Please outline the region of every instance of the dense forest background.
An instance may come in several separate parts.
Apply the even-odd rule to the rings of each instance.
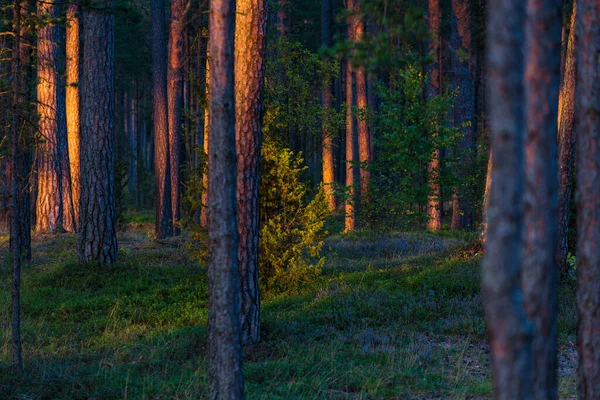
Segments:
[[[0,10],[0,246],[4,246],[1,302],[5,344],[0,347],[0,396],[15,397],[28,391],[43,399],[61,392],[65,398],[127,398],[129,389],[135,398],[243,398],[245,392],[267,398],[386,398],[397,395],[517,398],[600,397],[597,316],[600,309],[596,188],[599,76],[600,9],[594,0],[198,0],[97,0],[89,1],[1,0]]]

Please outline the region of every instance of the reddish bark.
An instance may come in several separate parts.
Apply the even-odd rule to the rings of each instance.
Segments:
[[[152,31],[152,59],[153,103],[154,143],[154,168],[156,192],[155,197],[156,225],[155,230],[157,238],[164,238],[172,235],[173,231],[172,222],[170,166],[167,108],[167,47],[165,41],[165,27],[164,0],[152,0],[151,5]]]
[[[171,0],[169,39],[168,45],[169,49],[167,73],[167,99],[168,109],[167,113],[168,121],[169,153],[170,172],[171,206],[172,210],[171,215],[174,235],[180,235],[180,198],[181,194],[180,171],[180,145],[182,133],[182,110],[183,94],[182,90],[183,80],[183,28],[185,16],[185,8],[186,0]]]
[[[428,49],[433,61],[427,69],[429,77],[426,89],[426,97],[429,102],[441,93],[441,75],[440,71],[441,61],[441,10],[439,0],[428,0],[428,7],[429,27],[431,38],[428,44]],[[439,148],[435,148],[427,167],[429,191],[427,206],[428,223],[427,226],[429,230],[434,231],[440,230],[442,225],[441,214],[441,187],[439,182],[440,166],[440,158],[441,152]]]
[[[470,0],[452,0],[451,34],[450,43],[452,49],[451,58],[451,86],[458,89],[453,109],[454,125],[462,130],[462,139],[459,145],[460,170],[459,174],[466,176],[474,169],[474,141],[473,132],[475,108],[473,83],[474,77],[473,60],[472,62]],[[453,197],[452,229],[474,229],[475,223],[473,201],[469,188],[464,185],[459,185],[455,190]]]
[[[578,0],[576,21],[576,36],[577,92],[576,101],[577,173],[578,196],[577,200],[578,214],[577,218],[578,234],[577,269],[577,300],[579,312],[579,322],[577,340],[579,352],[579,399],[600,399],[600,63],[598,57],[600,53],[600,2],[593,0]]]
[[[570,211],[573,188],[573,178],[575,158],[575,142],[576,137],[574,128],[575,116],[575,97],[577,81],[576,75],[575,34],[577,7],[578,2],[574,1],[566,52],[564,58],[563,76],[561,84],[559,102],[558,131],[558,145],[559,153],[558,157],[559,179],[559,235],[557,253],[560,274],[567,277],[569,268],[567,261],[569,249],[569,233]]]
[[[525,311],[533,327],[532,356],[532,385],[535,398],[541,400],[556,399],[558,395],[557,376],[557,311],[558,283],[557,264],[555,259],[558,227],[556,215],[558,207],[558,195],[557,143],[556,139],[560,74],[560,52],[562,17],[562,0],[527,0],[526,51],[525,92],[527,116],[527,133],[525,145],[524,235],[523,240],[522,272],[521,276]]]
[[[242,343],[253,343],[258,341],[260,337],[259,314],[258,257],[259,221],[258,208],[260,173],[260,156],[262,136],[263,88],[264,78],[264,54],[266,27],[265,0],[237,0],[235,43],[235,83],[237,175],[238,225],[239,237],[239,268],[241,292],[241,307]]]
[[[208,180],[209,200],[208,209],[209,235],[209,290],[208,353],[209,399],[244,399],[244,391],[240,323],[239,319],[238,240],[236,190],[236,150],[234,76],[235,0],[210,0],[210,50],[211,90],[210,115],[211,119]]]
[[[494,105],[488,109],[493,160],[488,216],[487,240],[482,268],[482,296],[488,334],[492,355],[492,370],[496,398],[501,400],[532,399],[531,372],[532,368],[531,345],[531,330],[523,307],[520,280],[521,263],[520,256],[523,221],[523,194],[525,117],[524,112],[524,60],[522,46],[525,10],[525,3],[521,0],[489,0],[488,6],[487,43],[489,78],[489,103]]]

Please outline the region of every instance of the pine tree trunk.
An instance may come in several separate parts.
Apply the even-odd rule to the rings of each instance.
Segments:
[[[432,37],[428,44],[428,48],[430,55],[433,59],[432,63],[428,68],[429,79],[426,89],[426,98],[429,102],[441,93],[441,75],[440,71],[441,59],[441,10],[439,0],[428,0],[429,28]],[[428,163],[428,178],[429,192],[427,205],[428,225],[427,223],[428,230],[435,231],[440,230],[442,225],[441,212],[441,186],[439,181],[440,169],[440,159],[441,151],[436,147]]]
[[[568,36],[559,101],[558,134],[559,199],[559,239],[557,253],[558,264],[561,275],[566,277],[569,269],[567,259],[569,248],[569,233],[570,211],[573,188],[573,178],[575,158],[575,148],[576,136],[574,128],[575,116],[576,70],[577,70],[575,50],[575,44],[576,38],[575,33],[577,22],[576,18],[578,1],[574,0],[570,31]]]
[[[523,307],[520,280],[520,251],[523,228],[524,147],[525,125],[523,80],[524,76],[524,59],[522,50],[524,33],[525,2],[521,0],[489,0],[488,7],[487,43],[489,76],[489,103],[493,105],[489,111],[491,142],[493,154],[492,175],[488,213],[488,227],[486,247],[482,268],[482,295],[488,334],[492,355],[492,369],[496,398],[500,400],[532,399],[531,372],[533,366],[531,350],[531,331]]]
[[[334,190],[335,177],[334,172],[334,160],[333,137],[334,133],[331,126],[331,120],[330,116],[332,108],[332,82],[327,79],[323,81],[322,94],[323,107],[324,115],[322,131],[322,166],[323,182],[328,203],[331,211],[336,209]],[[332,43],[332,33],[331,29],[332,19],[332,7],[331,0],[321,0],[321,43],[323,47],[331,47]]]
[[[156,223],[155,231],[158,239],[172,236],[173,232],[171,198],[171,184],[168,123],[167,112],[167,46],[165,42],[165,21],[164,0],[152,0],[151,5],[152,31],[152,64],[153,98],[154,149],[154,168],[156,192],[155,197]]]
[[[37,147],[37,181],[36,230],[43,233],[56,233],[63,231],[63,217],[64,213],[62,197],[62,184],[60,150],[60,128],[58,88],[59,84],[57,67],[59,28],[53,21],[47,21],[38,30],[38,41],[37,45],[38,63],[37,105],[39,118],[38,128],[43,141]],[[52,2],[38,1],[37,12],[39,18],[58,18],[59,14],[58,6]]]
[[[577,73],[576,121],[577,149],[577,185],[578,189],[577,204],[578,213],[577,220],[578,234],[577,269],[577,300],[579,312],[579,322],[577,340],[579,352],[579,399],[591,400],[600,398],[600,314],[600,125],[600,63],[598,59],[600,52],[600,2],[593,0],[578,0],[576,21],[576,57]]]
[[[74,206],[72,193],[70,165],[68,145],[67,128],[66,94],[65,65],[64,53],[62,51],[57,54],[56,60],[57,82],[57,107],[56,111],[58,132],[58,141],[59,167],[61,183],[61,199],[63,211],[63,218],[62,225],[64,230],[68,232],[77,232],[77,224],[74,215]],[[63,30],[58,28],[57,42],[60,48],[65,46]]]
[[[474,113],[475,109],[473,83],[473,72],[470,5],[471,0],[452,0],[451,33],[450,43],[452,50],[451,56],[452,70],[452,86],[459,89],[454,105],[454,127],[460,127],[462,134],[462,138],[459,144],[460,175],[466,177],[474,167],[474,139],[473,135]],[[474,229],[475,223],[473,201],[469,188],[464,185],[458,185],[453,196],[453,206],[452,229]]]
[[[354,120],[352,109],[353,103],[353,76],[351,63],[349,59],[346,62],[345,80],[346,116],[346,191],[345,214],[345,231],[348,232],[355,230],[356,226],[355,219],[355,207],[356,197],[355,192],[356,176],[357,174],[356,169],[357,155]]]
[[[117,252],[114,167],[115,162],[114,147],[114,16],[108,12],[113,5],[113,0],[102,0],[99,4],[103,8],[87,8],[83,10],[82,17],[83,27],[82,34],[83,42],[82,55],[83,61],[81,75],[81,143],[80,162],[81,172],[79,254],[80,260],[85,262],[92,261],[104,264],[116,262]]]
[[[210,54],[207,48],[205,81],[206,105],[204,112],[204,133],[203,146],[205,154],[209,155],[210,123],[210,72]],[[203,178],[204,190],[202,196],[202,207],[200,219],[201,226],[206,227],[208,226],[208,175],[205,171]]]
[[[558,399],[557,372],[557,345],[558,271],[555,257],[557,244],[558,222],[556,217],[558,209],[558,181],[556,133],[557,127],[562,15],[562,0],[527,0],[526,37],[527,60],[525,78],[525,92],[527,116],[527,134],[525,142],[524,234],[521,278],[525,311],[533,327],[532,356],[533,361],[532,376],[533,390],[536,400]]]
[[[21,122],[19,117],[21,81],[21,66],[20,62],[21,50],[21,0],[14,0],[13,19],[13,31],[14,35],[13,42],[11,71],[12,79],[12,99],[11,144],[11,191],[10,196],[11,200],[10,223],[10,247],[13,273],[12,282],[11,304],[12,308],[11,335],[12,369],[17,373],[21,373],[23,368],[21,338],[20,289],[22,256],[21,251],[22,247],[21,243],[23,232],[19,217],[22,213],[19,208],[24,204],[19,204],[20,194],[20,173],[18,144]]]
[[[239,309],[240,287],[239,283],[237,210],[236,191],[236,149],[234,75],[235,0],[210,0],[210,49],[211,91],[210,114],[211,119],[208,180],[209,188],[208,220],[209,224],[209,311],[208,327],[209,398],[215,400],[244,399],[244,387]]]
[[[171,0],[171,13],[169,35],[169,58],[167,75],[168,83],[167,87],[168,109],[169,154],[170,170],[171,204],[172,210],[171,214],[173,219],[173,235],[180,235],[180,200],[181,194],[180,171],[180,145],[182,133],[182,110],[183,94],[182,90],[183,80],[183,27],[185,16],[185,8],[186,0]]]
[[[68,150],[70,166],[72,199],[73,203],[73,215],[74,221],[78,221],[79,217],[80,177],[79,178],[80,146],[79,92],[79,61],[80,43],[79,7],[77,3],[68,4],[67,11],[66,42],[66,77],[67,81],[66,92],[66,107]]]
[[[258,210],[260,171],[260,158],[262,135],[263,89],[264,77],[264,53],[266,26],[265,0],[238,0],[236,13],[235,52],[235,83],[237,178],[238,221],[239,241],[239,263],[241,294],[240,312],[242,335],[242,343],[256,343],[260,338],[259,315],[258,246],[260,228]]]

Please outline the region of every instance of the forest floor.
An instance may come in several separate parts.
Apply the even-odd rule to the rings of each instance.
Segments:
[[[444,232],[438,234],[412,233],[381,236],[366,233],[328,238],[325,245],[326,265],[319,280],[301,290],[277,295],[265,294],[262,300],[262,342],[245,349],[244,371],[248,398],[270,399],[490,399],[489,356],[480,297],[479,268],[480,256],[474,235]],[[163,241],[152,240],[152,224],[145,215],[133,215],[119,238],[119,262],[110,268],[77,264],[75,235],[35,236],[32,263],[23,269],[22,302],[25,374],[19,377],[12,375],[9,368],[10,274],[8,266],[6,237],[0,243],[0,319],[0,399],[196,399],[206,396],[207,281],[206,266],[192,258],[187,237]],[[559,326],[561,398],[575,398],[577,358],[574,343],[577,316],[573,286],[568,284],[561,287]]]

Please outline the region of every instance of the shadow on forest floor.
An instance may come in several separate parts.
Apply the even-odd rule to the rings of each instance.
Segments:
[[[327,262],[320,279],[298,292],[262,296],[262,342],[245,349],[245,375],[248,398],[273,399],[431,399],[490,398],[491,384],[488,371],[489,357],[479,293],[479,254],[473,245],[475,235],[445,233],[435,235],[422,233],[396,234],[378,238],[361,234],[327,239],[325,247]],[[194,399],[206,396],[206,366],[207,283],[205,266],[191,259],[185,238],[157,242],[151,238],[152,225],[145,221],[133,221],[120,236],[119,262],[110,268],[76,263],[76,238],[72,235],[34,237],[33,263],[23,271],[23,331],[26,374],[21,377],[12,376],[9,369],[10,274],[7,267],[0,270],[0,398],[155,399]],[[576,352],[573,346],[576,322],[575,301],[572,288],[562,287],[559,331],[561,398],[576,398]],[[6,240],[0,239],[0,261],[6,266]]]

